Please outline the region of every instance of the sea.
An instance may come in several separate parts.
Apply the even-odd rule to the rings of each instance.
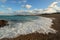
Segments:
[[[29,15],[26,16],[22,15],[18,16],[10,15],[8,16],[4,15],[0,15],[0,20],[4,20],[11,21],[28,21],[38,19],[38,16],[27,16]]]
[[[4,20],[8,21],[8,24],[10,24],[5,26],[1,28],[0,29],[0,39],[5,38],[14,38],[19,36],[20,35],[25,35],[37,32],[40,33],[46,34],[51,33],[56,33],[56,30],[50,27],[53,25],[52,21],[54,21],[50,18],[48,18],[40,16],[34,16],[20,15],[21,16],[13,15],[8,15],[10,16],[6,15],[0,15],[0,20]]]

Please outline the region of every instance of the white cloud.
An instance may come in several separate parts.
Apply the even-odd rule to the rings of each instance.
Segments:
[[[59,8],[56,4],[55,9],[58,11],[60,11],[60,6]]]
[[[26,7],[25,8],[29,9],[33,6],[28,4],[24,6]]]
[[[54,2],[48,7],[46,12],[50,13],[49,12],[51,13],[60,11],[60,7],[59,7],[56,5],[60,2]]]
[[[12,11],[12,8],[10,7],[6,7],[5,5],[1,5],[1,8],[5,10],[6,11]]]
[[[37,14],[46,13],[51,13],[49,14],[53,13],[58,12],[60,11],[60,7],[59,7],[56,5],[60,2],[53,2],[52,4],[47,7],[49,8],[38,10],[40,9],[36,9],[32,11]]]
[[[13,9],[11,8],[6,8],[6,10],[11,11]]]
[[[48,13],[49,14],[60,11],[60,7],[57,6],[57,3],[59,2],[53,2],[52,4],[47,7],[49,8],[41,9],[37,9],[37,8],[33,10],[19,10],[14,12],[14,14],[25,15],[30,15],[43,14]],[[23,8],[24,7],[28,9],[29,9],[33,6],[29,5],[26,5],[24,6],[23,4]]]
[[[40,9],[28,10],[19,10],[12,13],[12,14],[16,14],[25,15],[31,15],[34,14],[32,15],[39,14],[49,13],[50,14],[55,12],[59,12],[60,10],[60,6],[59,8],[57,4],[59,3],[57,2],[53,2],[52,4],[48,6],[49,7],[44,9]],[[28,9],[30,9],[32,6],[28,4],[26,5],[22,5],[22,7],[24,7]],[[12,8],[6,8],[5,6],[5,10],[12,11]],[[0,6],[3,7],[4,7],[4,5]]]
[[[12,13],[3,11],[0,11],[0,15],[12,15]]]
[[[54,2],[47,8],[54,8],[57,4],[59,2]]]
[[[56,10],[51,8],[47,8],[44,12],[45,13],[55,13],[56,11]]]
[[[14,12],[15,16],[16,14],[19,15],[31,15],[32,14],[32,10],[26,11],[28,10],[18,10]]]

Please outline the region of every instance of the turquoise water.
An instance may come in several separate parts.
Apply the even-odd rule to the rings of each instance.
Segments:
[[[0,20],[4,20],[15,21],[23,21],[27,20],[25,21],[32,20],[38,19],[38,16],[15,16],[11,15],[13,16],[9,16],[3,15],[5,16],[1,15],[0,16]]]

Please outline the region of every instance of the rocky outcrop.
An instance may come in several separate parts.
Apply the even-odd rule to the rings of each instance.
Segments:
[[[3,27],[7,25],[8,21],[4,20],[0,20],[0,27]]]

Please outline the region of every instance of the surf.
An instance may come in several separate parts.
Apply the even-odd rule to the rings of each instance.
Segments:
[[[10,25],[6,26],[2,27],[4,28],[0,28],[0,39],[5,38],[14,38],[20,35],[26,35],[31,33],[35,33],[36,32],[45,34],[52,33],[56,33],[56,30],[52,29],[54,28],[51,28],[53,24],[52,21],[54,21],[50,18],[43,17],[39,16],[25,16],[20,18],[20,15],[19,18],[16,19],[16,21],[13,17],[14,20],[10,19],[12,20],[8,20],[8,24]],[[5,20],[7,20],[6,18]]]

